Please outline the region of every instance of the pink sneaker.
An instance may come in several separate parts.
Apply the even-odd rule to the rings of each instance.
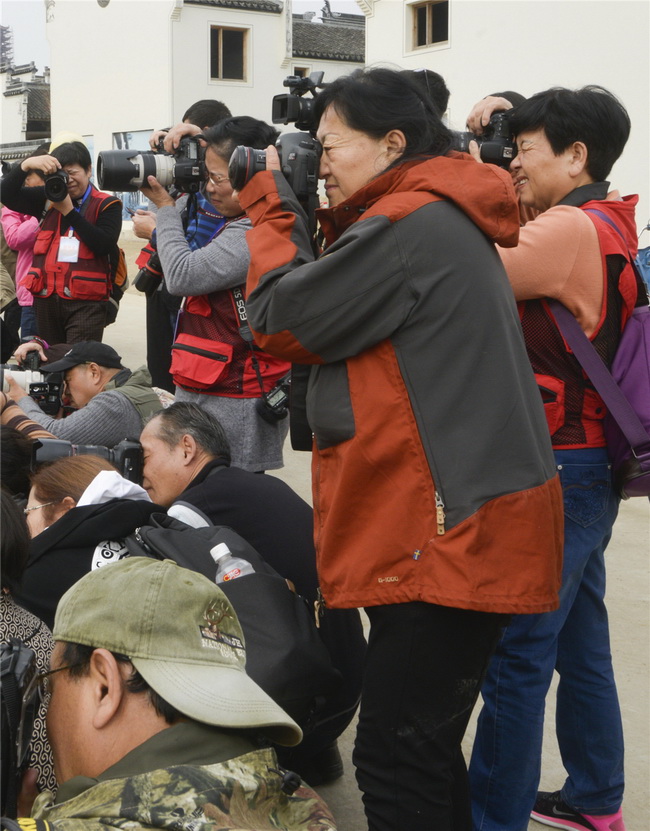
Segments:
[[[578,813],[562,800],[559,792],[538,792],[536,801],[531,814],[531,819],[548,826],[569,831],[626,831],[621,810],[613,814],[596,816]]]

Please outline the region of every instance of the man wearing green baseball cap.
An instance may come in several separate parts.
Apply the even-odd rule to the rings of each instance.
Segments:
[[[53,632],[55,643],[50,672],[37,678],[32,687],[48,682],[50,697],[47,721],[59,788],[55,802],[47,791],[36,798],[31,819],[18,822],[33,831],[33,820],[44,820],[43,831],[84,831],[128,824],[130,828],[237,829],[335,830],[336,826],[324,802],[294,774],[279,768],[274,750],[264,746],[266,738],[285,745],[296,745],[303,735],[297,724],[245,673],[245,639],[233,608],[219,587],[206,578],[173,563],[136,556],[87,574],[65,594],[58,605]]]

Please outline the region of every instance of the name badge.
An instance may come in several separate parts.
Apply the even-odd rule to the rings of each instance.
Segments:
[[[79,240],[70,234],[70,235],[61,237],[60,242],[58,256],[58,261],[63,262],[74,263],[78,262],[79,252]]]

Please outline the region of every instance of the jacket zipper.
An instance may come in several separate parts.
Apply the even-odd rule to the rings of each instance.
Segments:
[[[228,362],[228,357],[218,353],[215,353],[195,347],[176,343],[174,343],[172,348],[178,350],[186,351],[190,353],[199,355],[219,361],[224,362]]]
[[[438,535],[445,535],[445,518],[444,503],[438,490],[436,489],[435,497],[436,513],[437,531]]]

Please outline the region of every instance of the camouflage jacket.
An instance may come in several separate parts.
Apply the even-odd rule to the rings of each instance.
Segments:
[[[325,803],[312,789],[303,784],[291,796],[281,792],[282,778],[273,749],[261,749],[215,764],[173,766],[131,776],[101,781],[61,804],[53,804],[51,794],[41,793],[35,802],[32,819],[18,820],[23,831],[107,831],[111,829],[168,829],[172,831],[317,831],[336,831],[336,825]]]

